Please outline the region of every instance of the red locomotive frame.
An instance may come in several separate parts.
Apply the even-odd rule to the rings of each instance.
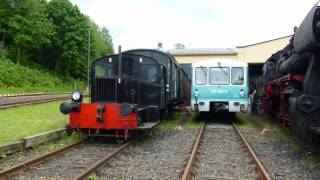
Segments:
[[[137,113],[132,113],[126,116],[122,116],[119,110],[121,105],[117,103],[107,104],[101,105],[96,103],[90,104],[85,103],[80,105],[80,112],[70,112],[70,128],[79,129],[77,130],[84,129],[88,129],[88,136],[97,136],[112,137],[119,138],[123,137],[126,139],[129,137],[128,132],[131,129],[138,129],[138,117]],[[91,129],[108,130],[116,130],[114,135],[103,134],[105,135],[98,135],[92,134]],[[98,108],[104,109],[104,111],[99,111]],[[124,131],[124,134],[121,134],[122,131]]]
[[[276,116],[280,123],[286,126],[290,126],[289,113],[289,100],[290,96],[293,92],[297,85],[298,84],[302,86],[302,84],[304,80],[304,75],[300,74],[288,74],[279,78],[269,82],[266,86],[263,94],[261,100],[261,108],[265,110],[266,112],[270,112],[274,115]]]

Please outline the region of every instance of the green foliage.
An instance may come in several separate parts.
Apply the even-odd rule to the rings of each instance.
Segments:
[[[91,60],[107,54],[113,53],[112,40],[106,28],[100,28],[86,16],[82,14],[78,8],[67,0],[52,0],[48,1],[42,0],[0,0],[0,41],[4,40],[4,49],[3,53],[15,63],[34,67],[38,65],[43,66],[52,71],[63,76],[70,76],[74,78],[85,80],[87,73],[87,65],[89,30],[91,31],[91,44],[90,48],[91,54]],[[12,84],[4,84],[7,86],[12,86]],[[0,81],[2,84],[7,82]]]
[[[185,45],[181,43],[178,43],[174,45],[174,48],[177,49],[185,49]]]
[[[4,57],[0,57],[0,75],[1,73],[0,80],[0,93],[13,92],[19,92],[17,91],[24,92],[47,92],[72,91],[75,80],[71,78],[63,78],[55,75],[47,71],[39,69],[33,69],[23,66],[15,64],[11,61]],[[81,89],[83,85],[83,82],[77,82],[78,86],[78,89]]]
[[[94,174],[95,175],[90,175],[88,179],[91,180],[96,180],[97,178],[98,177]]]

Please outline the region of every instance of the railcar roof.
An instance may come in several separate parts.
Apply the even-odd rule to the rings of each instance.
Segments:
[[[218,66],[218,63],[221,63],[221,66],[239,66],[248,67],[248,64],[239,60],[233,59],[210,59],[206,60],[200,61],[193,63],[192,62],[192,67],[201,67],[199,66],[208,67],[213,67]]]

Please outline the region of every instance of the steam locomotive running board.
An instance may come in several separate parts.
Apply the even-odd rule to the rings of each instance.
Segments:
[[[138,127],[137,129],[140,130],[146,130],[151,129],[159,123],[161,121],[159,121],[155,122],[143,123],[143,125]]]

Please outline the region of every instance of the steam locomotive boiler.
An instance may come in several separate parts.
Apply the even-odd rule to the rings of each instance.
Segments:
[[[91,86],[90,103],[82,103],[82,95],[77,91],[73,92],[71,102],[65,102],[61,104],[60,109],[63,114],[70,114],[69,127],[83,132],[89,136],[98,136],[119,138],[123,138],[127,139],[132,131],[149,129],[162,120],[168,111],[174,106],[182,104],[187,97],[187,93],[188,82],[186,74],[179,66],[172,56],[163,52],[157,50],[143,49],[144,54],[138,53],[133,53],[137,51],[130,51],[116,54],[100,58],[93,63],[91,69]],[[166,62],[175,66],[175,69],[168,68],[160,58],[168,60]],[[153,57],[149,52],[161,54],[162,56]],[[172,75],[175,78],[171,79]]]
[[[320,48],[319,44],[320,40],[320,5],[316,4],[309,12],[299,27],[295,28],[295,32],[288,45],[283,49],[272,55],[265,63],[263,67],[263,76],[257,84],[258,91],[262,92],[262,107],[265,111],[270,113],[278,119],[283,125],[291,125],[296,132],[306,141],[319,142],[320,128]]]

